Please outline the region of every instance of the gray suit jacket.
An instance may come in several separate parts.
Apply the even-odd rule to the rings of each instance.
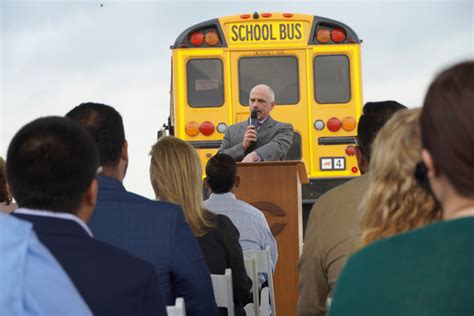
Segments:
[[[269,116],[258,130],[257,133],[257,142],[244,151],[242,144],[245,132],[249,124],[249,120],[248,120],[229,126],[226,131],[220,148],[218,153],[224,153],[233,157],[236,161],[240,161],[250,152],[255,151],[266,161],[284,160],[287,152],[291,147],[293,139],[293,128],[291,124],[283,123],[276,121]]]

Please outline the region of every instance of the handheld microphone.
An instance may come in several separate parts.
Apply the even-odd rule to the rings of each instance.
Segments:
[[[251,113],[250,118],[250,125],[253,125],[254,127],[255,132],[257,132],[258,116],[258,112],[255,110],[254,109]],[[255,143],[255,141],[252,141],[250,144],[250,146],[253,146]]]
[[[256,130],[258,122],[258,112],[255,110],[254,109],[251,113],[250,118],[250,125],[253,125],[255,130]]]

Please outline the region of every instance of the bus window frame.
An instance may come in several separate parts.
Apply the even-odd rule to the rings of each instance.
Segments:
[[[301,101],[301,95],[300,91],[301,87],[300,84],[300,80],[299,65],[300,67],[298,56],[290,54],[283,55],[260,56],[251,56],[247,55],[239,57],[237,71],[238,69],[238,84],[239,100],[239,104],[248,108],[249,104],[242,104],[240,98],[240,89],[242,80],[241,79],[241,69],[240,64],[243,59],[256,58],[285,58],[289,57],[294,59],[296,62],[296,67],[297,89],[297,102],[293,103],[280,103],[276,98],[275,102],[275,106],[281,106],[285,105],[292,106],[298,106]]]
[[[333,54],[317,54],[313,55],[312,64],[313,68],[312,71],[313,89],[314,101],[318,104],[324,105],[331,104],[347,104],[351,102],[353,98],[352,89],[352,78],[351,59],[349,55],[348,54],[340,53],[336,54],[332,53]],[[348,67],[349,80],[348,84],[349,94],[349,98],[347,101],[341,102],[320,102],[317,98],[317,91],[316,86],[317,82],[315,76],[316,75],[315,62],[318,57],[322,57],[323,56],[342,56],[346,58]]]
[[[225,83],[224,68],[224,61],[219,57],[221,56],[213,56],[209,58],[204,57],[200,56],[199,58],[195,58],[191,57],[186,59],[185,64],[186,74],[185,78],[186,88],[186,102],[188,106],[194,109],[211,108],[218,108],[223,107],[226,103]],[[221,68],[222,86],[222,103],[218,105],[196,106],[191,105],[189,95],[190,95],[189,90],[189,84],[188,63],[191,61],[195,61],[197,60],[218,60],[220,63]]]

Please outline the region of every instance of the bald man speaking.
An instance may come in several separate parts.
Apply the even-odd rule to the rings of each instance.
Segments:
[[[273,90],[268,86],[260,83],[251,90],[249,100],[249,110],[251,114],[248,120],[229,126],[226,131],[220,148],[218,153],[224,153],[233,157],[236,161],[249,162],[284,160],[287,152],[290,148],[292,144],[293,134],[293,128],[291,124],[275,121],[269,114],[275,105],[275,99]]]

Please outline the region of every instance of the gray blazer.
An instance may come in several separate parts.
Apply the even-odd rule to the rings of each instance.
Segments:
[[[257,142],[244,151],[242,144],[245,132],[249,124],[249,120],[237,123],[232,125],[227,128],[218,153],[224,153],[233,157],[236,161],[240,161],[250,152],[255,151],[266,161],[284,160],[287,152],[291,147],[293,139],[293,128],[291,124],[279,122],[273,119],[269,116],[258,130],[257,133]]]

